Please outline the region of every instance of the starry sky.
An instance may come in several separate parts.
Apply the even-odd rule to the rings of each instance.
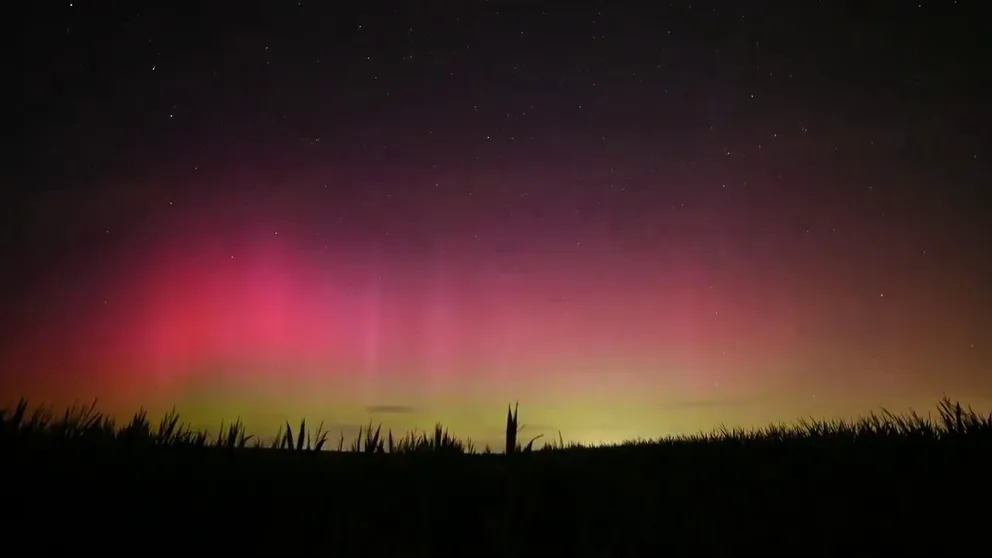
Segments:
[[[13,139],[3,171],[0,380],[4,404],[22,395],[60,405],[99,398],[101,408],[117,414],[176,407],[196,424],[210,426],[240,416],[260,434],[303,416],[349,435],[368,419],[399,430],[445,422],[456,435],[497,443],[507,402],[519,400],[526,432],[597,442],[790,420],[802,416],[849,416],[881,407],[927,411],[944,393],[986,409],[992,406],[989,262],[990,92],[979,2],[704,1],[659,3],[369,2],[354,4],[305,2],[209,3],[188,7],[169,2],[31,2],[14,15],[12,61],[23,77],[7,110]]]

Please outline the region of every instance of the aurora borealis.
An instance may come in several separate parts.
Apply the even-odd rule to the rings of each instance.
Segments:
[[[986,236],[988,113],[976,112],[983,96],[959,29],[959,42],[914,35],[920,25],[960,25],[966,7],[892,8],[906,24],[879,33],[876,14],[847,14],[825,6],[807,11],[677,6],[640,16],[576,8],[565,12],[498,3],[381,13],[294,5],[263,12],[182,14],[160,9],[102,8],[82,2],[27,21],[22,43],[31,60],[21,106],[23,163],[4,174],[17,191],[5,210],[5,284],[2,394],[64,404],[96,398],[111,412],[177,409],[206,427],[240,416],[262,435],[303,416],[349,433],[369,420],[402,430],[442,422],[460,436],[497,440],[506,403],[518,400],[528,429],[590,443],[817,416],[847,416],[879,408],[928,410],[943,393],[984,408],[992,404],[988,264],[979,239]],[[828,34],[826,20],[850,30]],[[796,24],[776,24],[772,11]]]

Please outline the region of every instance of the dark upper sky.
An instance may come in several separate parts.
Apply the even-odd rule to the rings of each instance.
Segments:
[[[198,2],[25,2],[11,18],[22,76],[11,70],[14,161],[7,169],[2,242],[6,308],[24,318],[25,304],[69,281],[85,285],[122,274],[145,248],[201,231],[285,230],[301,254],[335,247],[368,265],[410,265],[462,255],[476,264],[509,254],[513,270],[569,248],[573,263],[584,245],[640,259],[671,245],[694,246],[697,269],[711,269],[730,254],[749,281],[840,283],[875,294],[896,278],[907,296],[922,296],[922,284],[941,284],[962,307],[988,307],[982,286],[992,277],[981,239],[988,237],[990,88],[981,2],[619,2],[605,3],[481,2]]]
[[[697,174],[686,195],[708,198],[724,195],[711,186],[729,181],[744,202],[773,200],[786,205],[827,198],[867,212],[887,210],[894,216],[972,220],[978,216],[976,197],[987,176],[988,78],[982,62],[988,43],[975,2],[694,2],[563,5],[535,2],[365,2],[360,4],[263,2],[233,8],[220,2],[187,7],[164,2],[35,2],[23,7],[18,43],[24,86],[17,89],[15,144],[21,151],[12,180],[19,194],[13,208],[25,203],[42,214],[20,211],[17,229],[29,238],[52,198],[74,200],[45,230],[49,239],[79,239],[103,217],[80,200],[103,197],[105,190],[138,190],[142,185],[124,185],[136,175],[184,180],[195,167],[207,174],[247,164],[277,180],[293,169],[333,165],[342,169],[333,184],[334,194],[356,205],[380,195],[375,184],[393,173],[404,175],[411,199],[432,200],[438,194],[422,192],[440,176],[476,168],[508,173],[527,165],[563,170],[593,164],[599,172],[577,171],[579,182],[534,195],[577,200],[606,180],[609,167],[629,176],[636,200],[615,211],[646,210],[672,197],[665,187],[648,187],[642,182],[656,177],[673,184]],[[142,196],[123,194],[96,205],[111,213],[134,214]],[[189,191],[170,183],[168,196],[205,196],[226,186],[190,183]]]

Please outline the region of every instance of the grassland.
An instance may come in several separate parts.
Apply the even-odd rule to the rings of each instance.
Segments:
[[[780,553],[797,556],[873,556],[931,552],[945,555],[988,547],[992,513],[992,417],[944,399],[931,415],[873,413],[858,421],[804,422],[749,431],[724,429],[705,434],[587,448],[562,440],[520,439],[517,408],[508,409],[504,448],[479,448],[450,436],[445,428],[396,435],[370,423],[354,440],[331,439],[321,425],[287,424],[266,444],[234,420],[212,434],[191,429],[173,411],[154,424],[143,411],[119,425],[89,404],[57,413],[44,408],[30,409],[26,400],[0,414],[0,454],[4,466],[7,545],[52,556],[87,551],[159,554],[167,551],[332,556],[587,556],[734,555],[745,552]]]

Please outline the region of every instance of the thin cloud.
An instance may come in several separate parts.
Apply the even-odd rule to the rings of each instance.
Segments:
[[[366,407],[366,412],[373,414],[408,414],[418,412],[416,407],[404,405],[374,405]]]

